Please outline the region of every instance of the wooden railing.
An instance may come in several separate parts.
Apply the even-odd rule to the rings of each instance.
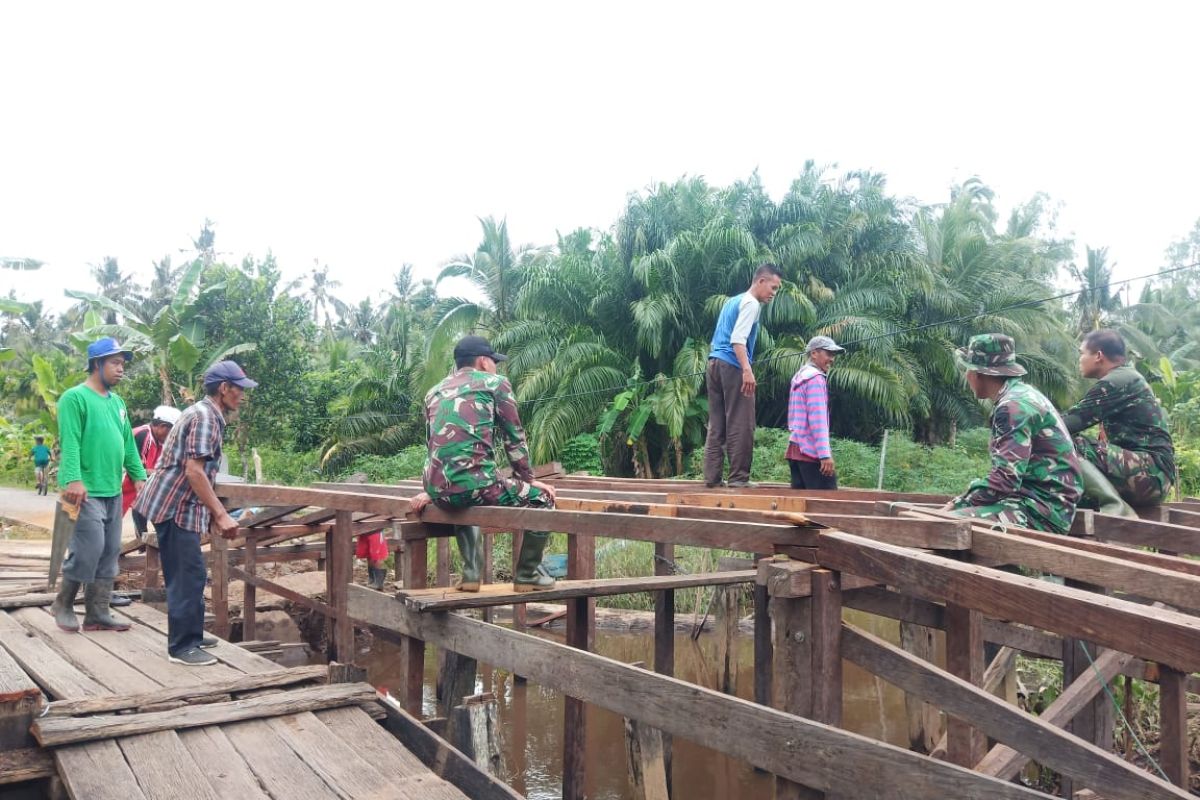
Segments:
[[[218,561],[226,561],[225,580],[245,580],[248,590],[271,585],[254,574],[273,529],[315,523],[294,514],[310,507],[335,516],[326,534],[327,603],[308,600],[331,619],[333,649],[350,660],[354,623],[391,630],[402,637],[402,705],[419,715],[427,644],[492,664],[564,692],[568,699],[564,735],[564,798],[582,797],[585,702],[746,760],[779,776],[776,796],[1025,797],[1041,795],[1004,782],[1029,757],[1061,773],[1068,788],[1093,787],[1108,798],[1186,797],[1186,793],[1111,754],[1111,702],[1097,678],[1125,674],[1160,684],[1161,765],[1177,788],[1188,784],[1186,695],[1191,675],[1200,665],[1200,571],[1193,560],[1134,549],[1152,542],[1175,553],[1200,553],[1200,534],[1184,506],[1163,507],[1164,521],[1122,520],[1081,512],[1074,537],[1062,537],[944,517],[905,502],[938,498],[870,492],[792,493],[770,486],[745,494],[697,490],[693,484],[560,479],[560,510],[481,507],[451,514],[431,506],[417,522],[406,517],[412,486],[296,489],[266,486],[220,486],[219,493],[230,505],[291,509],[291,515],[252,521],[242,548],[214,548],[214,590]],[[659,574],[680,544],[761,555],[755,586],[755,704],[673,680],[674,587],[650,577],[620,588],[656,594],[654,673],[592,655],[594,597],[615,587],[571,583],[593,579],[596,536],[654,541]],[[352,536],[381,522],[394,525],[405,592],[428,586],[428,541],[447,542],[453,524],[473,524],[496,530],[554,530],[569,536],[568,583],[579,587],[567,600],[566,646],[449,613],[445,604],[423,606],[349,584]],[[849,660],[948,713],[944,762],[841,731],[842,660]],[[982,689],[1010,667],[1013,650],[1063,660],[1065,699],[1039,718],[1017,710]],[[946,669],[843,623],[842,608],[855,608],[946,633]],[[1062,576],[1068,585],[1058,585],[996,568],[1009,563]],[[984,641],[1004,647],[994,664],[984,664]],[[495,605],[512,604],[515,598],[494,591]],[[988,736],[1010,748],[985,751]]]

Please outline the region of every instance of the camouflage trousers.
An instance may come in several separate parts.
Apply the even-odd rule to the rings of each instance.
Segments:
[[[980,506],[962,506],[951,511],[955,515],[995,521],[1004,525],[1010,525],[1053,533],[1066,533],[1066,531],[1058,530],[1041,516],[1019,501],[1009,501]]]
[[[498,506],[544,508],[553,508],[553,502],[545,492],[532,484],[513,478],[502,478],[495,483],[482,488],[450,495],[445,495],[436,499],[435,504],[446,510],[453,510],[476,506]]]
[[[1135,507],[1157,504],[1166,498],[1173,486],[1173,476],[1166,475],[1155,463],[1151,454],[1123,449],[1115,445],[1082,435],[1074,436],[1074,445],[1079,455],[1097,467],[1108,478],[1123,500]]]

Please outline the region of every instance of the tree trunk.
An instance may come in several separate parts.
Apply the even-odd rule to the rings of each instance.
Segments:
[[[163,405],[175,405],[175,401],[171,388],[169,373],[166,364],[160,362],[158,369],[161,387],[161,396]]]

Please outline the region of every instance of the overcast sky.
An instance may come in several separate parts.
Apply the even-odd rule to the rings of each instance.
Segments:
[[[1185,235],[1200,214],[1194,37],[1200,28],[1200,5],[1193,3],[717,3],[641,3],[302,3],[298,2],[6,3],[0,9],[0,255],[46,261],[37,274],[0,273],[0,291],[62,308],[62,288],[93,288],[87,266],[110,254],[145,283],[153,260],[186,246],[206,218],[216,222],[217,248],[231,260],[273,251],[290,278],[327,263],[345,301],[380,293],[403,262],[412,262],[422,278],[479,241],[479,215],[507,216],[514,241],[549,244],[557,231],[612,225],[630,192],[691,173],[720,186],[757,170],[777,199],[806,161],[885,172],[892,191],[928,203],[944,201],[950,186],[977,174],[996,190],[1003,210],[1042,190],[1060,205],[1059,232],[1091,246],[1107,245],[1121,278],[1153,272],[1169,242]]]

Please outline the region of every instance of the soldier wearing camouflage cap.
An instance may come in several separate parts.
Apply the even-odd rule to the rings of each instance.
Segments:
[[[1103,329],[1087,334],[1080,346],[1080,372],[1084,378],[1098,379],[1084,397],[1063,415],[1068,429],[1074,436],[1075,447],[1082,458],[1099,469],[1125,501],[1137,507],[1162,502],[1175,483],[1176,469],[1174,450],[1165,412],[1146,381],[1133,367],[1126,364],[1126,344],[1116,331]],[[1079,433],[1097,424],[1101,427],[1097,439]]]
[[[992,519],[1014,525],[1063,534],[1068,532],[1083,488],[1079,461],[1065,425],[1050,401],[1033,387],[1021,380],[1026,370],[1017,362],[1014,339],[998,333],[973,336],[966,347],[957,351],[960,363],[967,371],[967,381],[977,398],[993,400],[991,452],[992,466],[987,478],[974,480],[964,493],[945,506],[959,515]]]
[[[483,505],[553,508],[555,492],[550,485],[534,480],[526,441],[510,381],[497,373],[497,363],[508,359],[495,351],[484,337],[465,336],[454,348],[456,370],[431,390],[425,398],[428,439],[428,454],[423,477],[425,491],[410,499],[411,509],[418,514],[431,502],[447,510]],[[526,592],[553,588],[555,582],[540,565],[549,532],[525,531],[514,576],[514,591]],[[463,564],[459,591],[479,592],[481,559],[479,527],[460,525],[454,529]],[[496,451],[498,437],[512,468],[512,477],[501,477],[497,472]]]

